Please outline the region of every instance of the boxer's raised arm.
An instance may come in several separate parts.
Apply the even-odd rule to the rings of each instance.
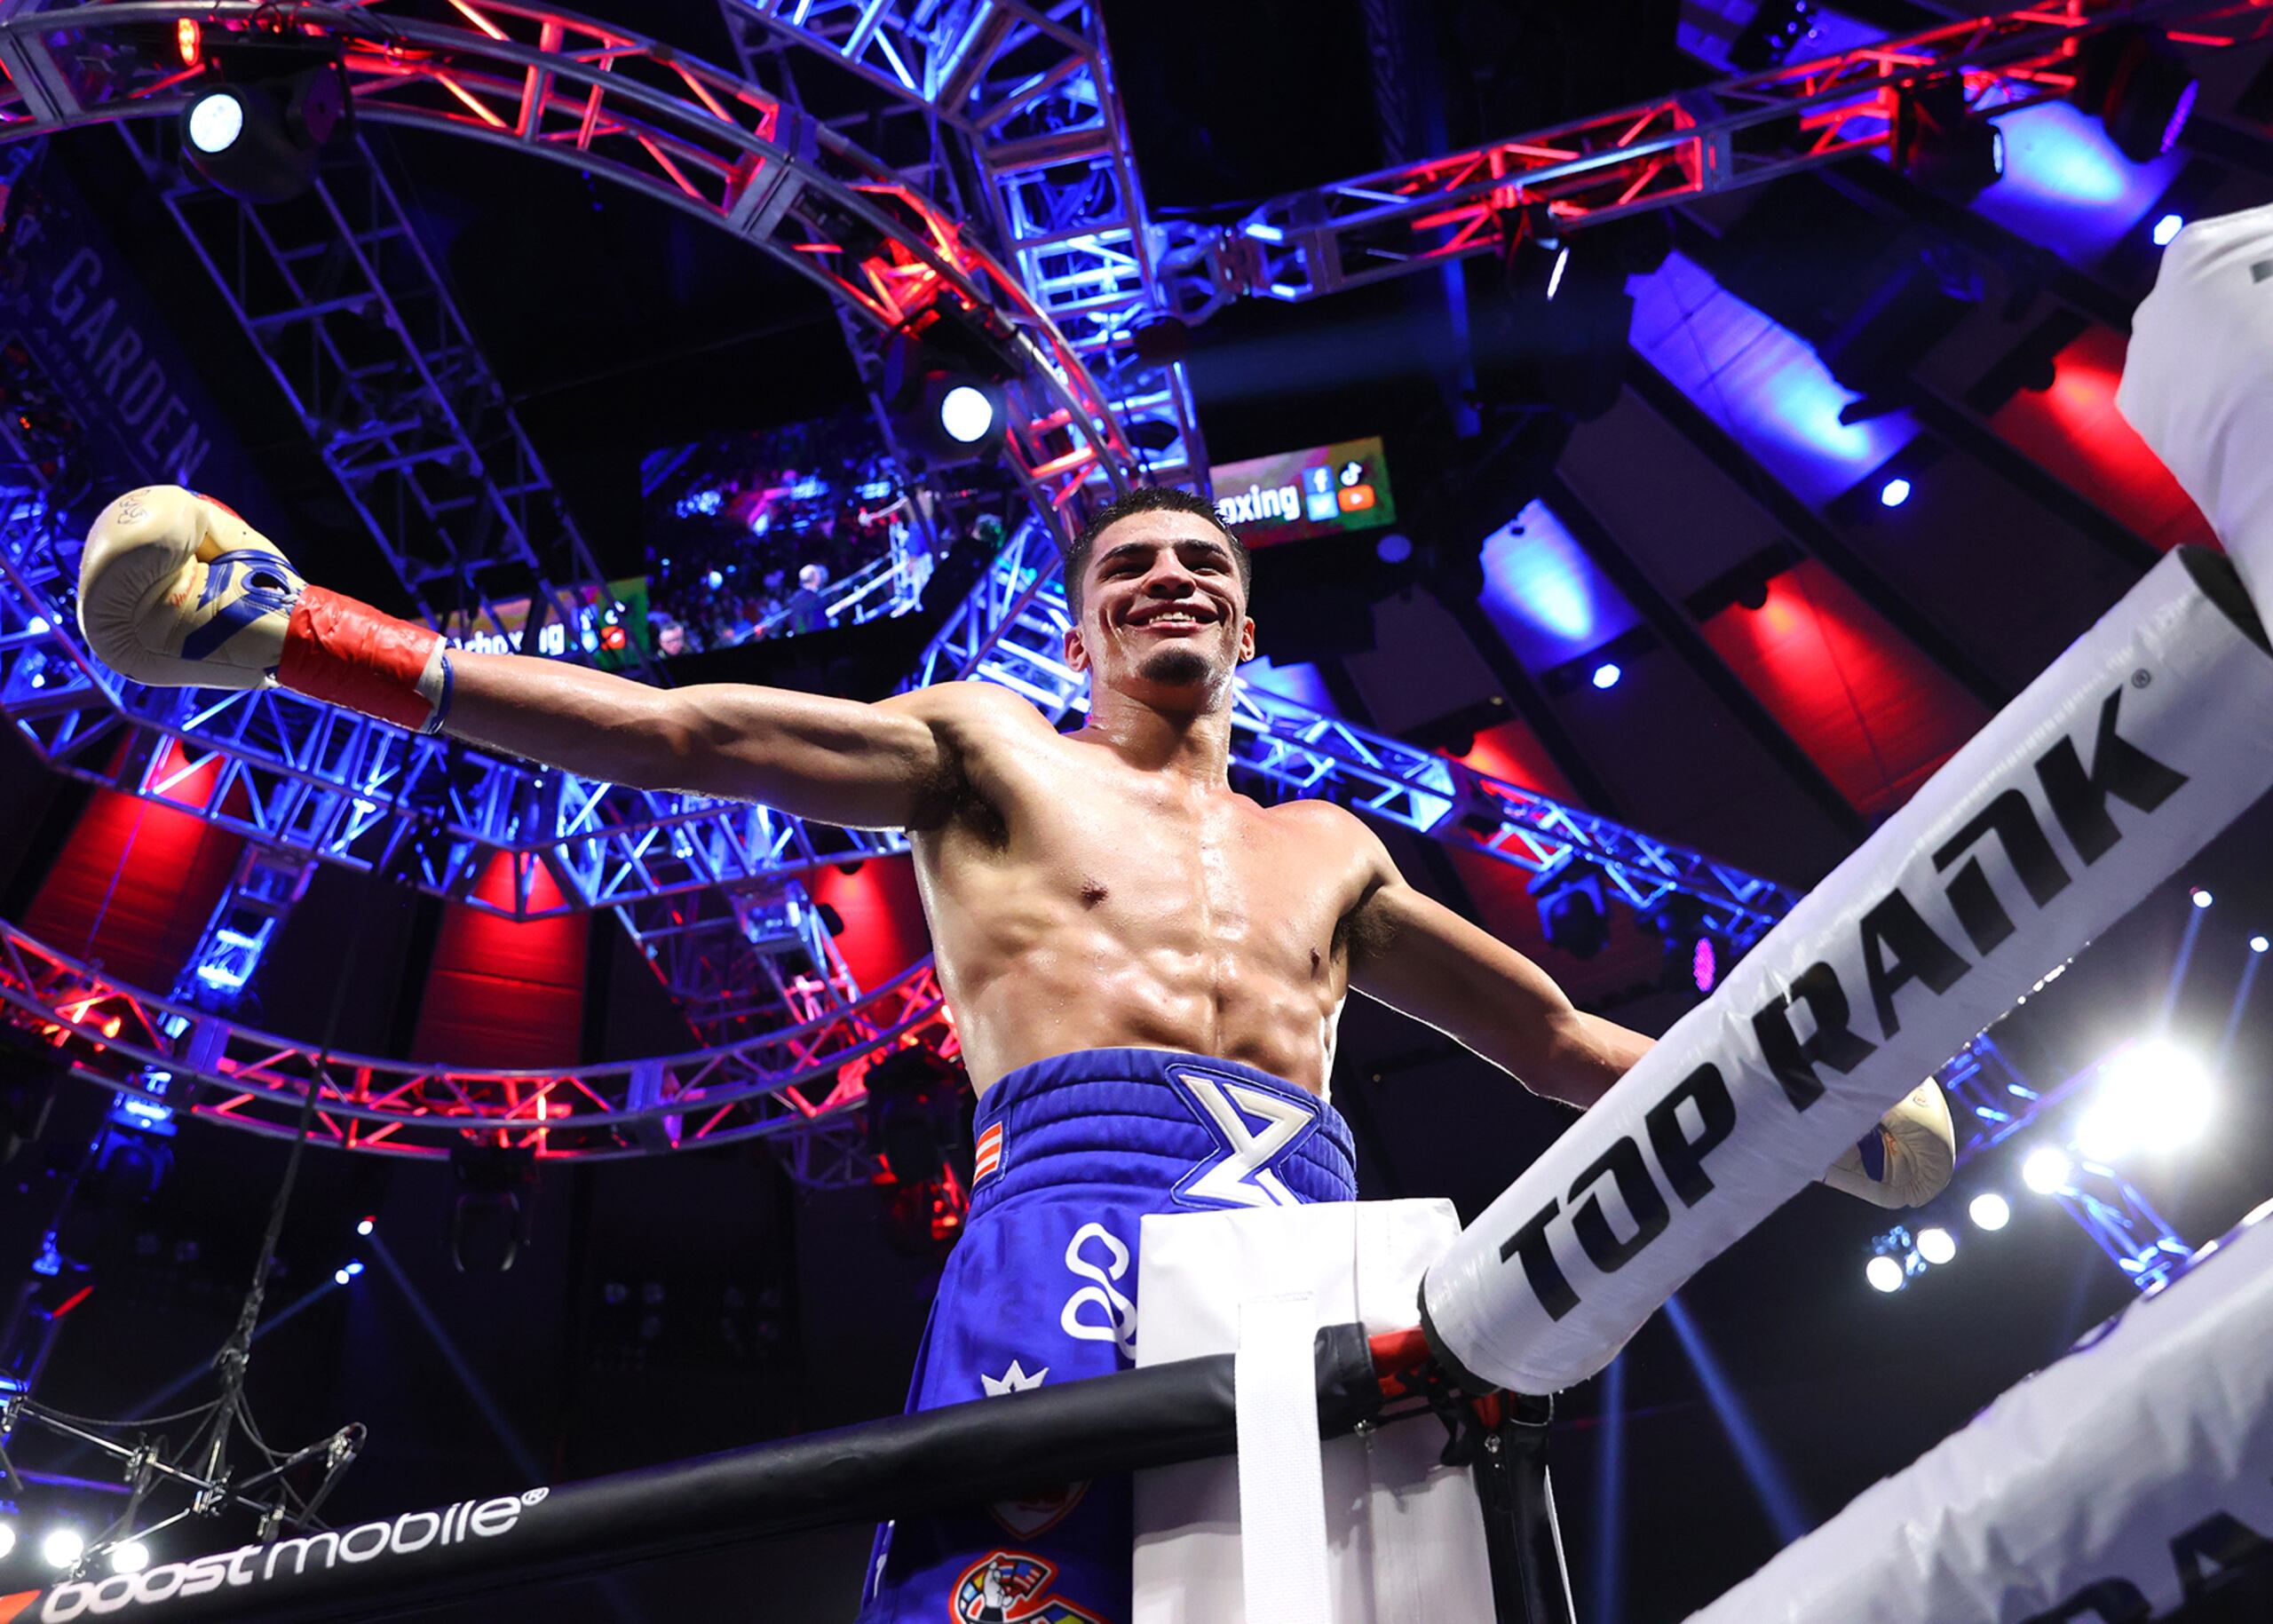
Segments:
[[[1350,920],[1350,976],[1353,988],[1445,1034],[1521,1081],[1534,1092],[1584,1108],[1600,1097],[1652,1044],[1652,1040],[1574,1008],[1557,984],[1533,962],[1404,882],[1382,848],[1375,883]]]
[[[146,487],[117,499],[94,522],[81,563],[80,623],[99,655],[124,675],[151,685],[248,688],[278,685],[421,731],[440,731],[594,779],[762,801],[798,815],[851,827],[924,827],[950,809],[961,788],[961,745],[989,725],[1046,726],[1036,711],[1006,690],[966,682],[943,685],[871,704],[749,685],[712,685],[668,692],[565,663],[448,649],[438,634],[304,581],[280,550],[223,503],[177,487]]]
[[[451,651],[456,693],[445,731],[471,741],[612,781],[761,802],[803,818],[858,828],[925,827],[946,814],[959,785],[957,735],[1001,709],[1025,704],[1005,690],[978,684],[942,685],[871,703],[750,685],[713,684],[666,691],[557,662]]]

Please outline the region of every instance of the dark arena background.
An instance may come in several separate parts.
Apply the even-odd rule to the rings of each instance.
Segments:
[[[584,16],[496,2],[67,5],[0,4],[0,1224],[1,1595],[258,1541],[895,1414],[973,1176],[972,1108],[902,836],[577,779],[281,693],[142,688],[94,662],[74,624],[77,547],[101,505],[131,485],[177,481],[226,499],[318,580],[479,647],[593,664],[655,684],[754,683],[866,699],[961,676],[1004,683],[1070,729],[1087,701],[1060,655],[1067,518],[1121,484],[1209,490],[1252,543],[1258,648],[1235,701],[1233,786],[1262,801],[1320,795],[1364,812],[1411,883],[1539,961],[1584,1008],[1657,1034],[2174,545],[2214,543],[2206,520],[2113,408],[2132,313],[2182,222],[2273,202],[2273,10],[2258,0],[2081,0],[1991,20],[1927,0],[592,0]],[[1627,1624],[1684,1618],[1952,1431],[2273,1196],[2268,995],[2252,994],[2273,931],[2273,804],[2261,804],[1945,1066],[1960,1165],[1930,1208],[1892,1214],[1810,1189],[1686,1286],[1602,1374],[1559,1398],[1550,1449],[1579,1619]],[[1353,998],[1332,1071],[1367,1198],[1448,1196],[1472,1218],[1572,1120],[1433,1031]],[[848,1620],[869,1536],[857,1525],[706,1550],[426,1617]],[[214,86],[246,86],[240,132],[200,123]]]

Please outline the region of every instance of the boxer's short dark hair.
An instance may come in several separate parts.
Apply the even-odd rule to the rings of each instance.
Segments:
[[[1205,519],[1228,542],[1239,575],[1243,595],[1252,590],[1252,564],[1247,547],[1235,532],[1224,523],[1212,502],[1204,497],[1174,487],[1137,487],[1121,494],[1094,513],[1063,551],[1064,576],[1068,608],[1076,622],[1080,621],[1081,584],[1098,535],[1116,521],[1141,513],[1159,511],[1183,512]]]

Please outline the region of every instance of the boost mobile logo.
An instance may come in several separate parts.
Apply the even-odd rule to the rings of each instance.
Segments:
[[[1527,1282],[1550,1319],[1562,1319],[1582,1298],[1549,1247],[1549,1225],[1564,1216],[1585,1256],[1605,1276],[1624,1267],[1667,1229],[1672,1213],[1635,1135],[1620,1137],[1576,1177],[1562,1201],[1550,1200],[1501,1244],[1501,1260],[1520,1260]],[[2026,794],[2008,786],[1930,855],[1944,899],[1975,954],[1984,957],[2016,931],[2015,922],[1988,881],[1977,852],[1993,841],[2031,903],[2044,908],[2073,882]],[[2031,764],[2046,803],[2071,847],[2087,866],[2100,860],[2123,838],[2107,804],[2111,797],[2150,814],[2188,781],[2187,777],[2118,735],[2116,725],[2124,689],[2109,692],[2100,709],[2091,764],[2087,770],[2073,739],[2063,738]],[[1805,1112],[1826,1092],[1818,1066],[1847,1074],[1880,1047],[1853,1029],[1849,988],[1832,963],[1818,959],[1767,999],[1748,1021],[1759,1057],[1792,1108]],[[1900,1030],[1895,994],[1914,981],[1935,995],[1945,993],[1975,967],[1955,946],[1943,938],[1897,885],[1862,911],[1856,921],[1856,955],[1882,1040]],[[1738,1109],[1721,1067],[1707,1058],[1645,1113],[1643,1130],[1675,1198],[1692,1207],[1715,1187],[1703,1163],[1737,1127]],[[1606,1174],[1635,1228],[1628,1239],[1616,1234],[1597,1185]],[[1802,1040],[1791,1021],[1794,1004],[1805,1005],[1813,1031]],[[1684,1104],[1696,1130],[1684,1127]]]
[[[435,1546],[498,1537],[512,1530],[524,1509],[541,1503],[549,1492],[541,1486],[519,1495],[461,1502],[441,1511],[414,1512],[337,1532],[331,1531],[155,1566],[131,1574],[115,1574],[98,1583],[66,1582],[48,1592],[37,1618],[44,1624],[115,1613],[131,1605],[153,1604],[219,1589],[258,1584],[275,1578],[281,1568],[287,1576],[374,1560],[386,1554],[408,1555]]]

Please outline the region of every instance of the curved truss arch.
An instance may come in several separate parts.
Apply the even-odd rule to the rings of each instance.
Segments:
[[[844,1010],[723,1047],[670,1056],[550,1071],[460,1068],[329,1051],[127,986],[0,920],[0,1004],[72,1057],[77,1074],[117,1092],[147,1096],[154,1075],[169,1108],[215,1123],[289,1139],[310,1089],[317,1096],[311,1139],[337,1148],[411,1158],[440,1158],[469,1141],[528,1148],[541,1160],[611,1159],[836,1129],[858,1138],[863,1074],[878,1052],[914,1040],[952,1058],[956,1042],[929,956]]]
[[[1060,523],[1075,517],[1087,488],[1125,489],[1141,469],[1103,392],[1063,335],[1007,270],[966,236],[962,226],[889,167],[781,98],[670,46],[574,12],[510,0],[450,0],[462,25],[398,14],[383,0],[360,6],[273,4],[271,0],[125,0],[22,14],[0,21],[0,142],[98,124],[178,114],[207,71],[155,60],[135,49],[145,30],[185,20],[226,31],[268,30],[340,43],[358,116],[402,127],[436,131],[528,153],[619,183],[749,242],[832,295],[876,330],[915,332],[945,315],[976,324],[1016,376],[1008,456],[1042,513]]]

